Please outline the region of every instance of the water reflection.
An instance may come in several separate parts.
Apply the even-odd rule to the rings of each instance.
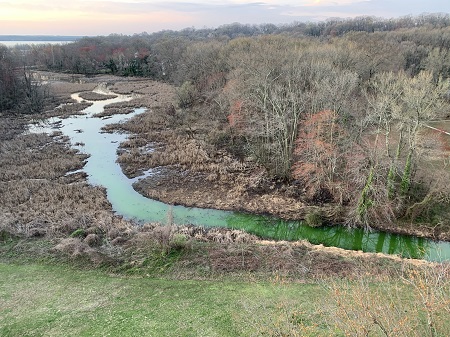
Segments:
[[[227,220],[227,226],[236,229],[242,229],[261,237],[279,240],[285,240],[289,241],[305,239],[314,244],[322,244],[325,246],[330,246],[339,247],[344,249],[391,254],[396,254],[405,257],[419,259],[426,259],[436,261],[446,260],[450,259],[450,249],[448,243],[440,242],[436,242],[427,239],[410,236],[391,234],[383,232],[369,231],[358,228],[350,228],[342,226],[332,226],[312,227],[308,226],[301,222],[290,221],[286,221],[266,216],[258,216],[247,214],[235,214],[229,216]]]

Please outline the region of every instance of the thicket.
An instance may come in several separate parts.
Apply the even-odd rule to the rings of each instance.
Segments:
[[[112,35],[104,37],[84,38],[77,42],[61,46],[35,46],[22,52],[26,64],[49,70],[89,74],[108,73],[127,76],[142,76],[169,82],[178,86],[179,108],[186,115],[202,116],[220,123],[224,130],[210,143],[227,147],[227,139],[230,152],[252,160],[265,169],[270,179],[302,186],[302,196],[306,201],[318,203],[334,202],[353,209],[350,220],[364,223],[390,221],[406,216],[436,223],[442,222],[442,217],[429,210],[440,208],[436,204],[448,203],[448,192],[443,184],[430,183],[445,178],[449,173],[442,167],[434,168],[424,175],[420,165],[425,149],[420,140],[424,124],[428,121],[448,116],[450,64],[450,16],[442,14],[386,20],[366,17],[349,20],[335,20],[314,24],[298,23],[284,26],[266,25],[254,26],[234,24],[214,29],[188,29],[178,32],[167,31],[130,36]]]
[[[27,68],[23,62],[21,54],[16,54],[17,51],[14,51],[0,44],[0,114],[3,112],[20,112],[26,114],[33,114],[43,112],[45,99],[49,97],[48,88],[31,72]]]

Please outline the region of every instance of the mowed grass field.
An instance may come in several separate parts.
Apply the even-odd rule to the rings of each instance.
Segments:
[[[34,264],[22,265],[0,263],[0,336],[203,336],[257,336],[264,332],[264,325],[275,326],[283,308],[294,299],[307,318],[314,315],[314,304],[320,296],[324,295],[325,289],[318,285],[273,282],[263,283],[250,282],[186,280],[174,280],[147,278],[135,278],[115,276],[98,271],[83,271],[64,267]]]
[[[100,270],[81,270],[63,265],[0,263],[0,336],[155,336],[159,337],[200,336],[351,336],[442,337],[450,335],[450,297],[449,266],[439,265],[434,268],[411,269],[398,277],[382,278],[369,275],[349,279],[337,278],[303,282],[285,279],[276,275],[266,281],[251,280],[251,274],[246,281],[223,278],[219,280],[178,280],[167,278],[139,277],[112,275]]]
[[[406,270],[401,277],[377,278],[364,276],[348,279],[338,278],[318,280],[314,282],[288,281],[277,274],[265,281],[252,280],[250,274],[247,281],[224,278],[217,280],[190,280],[112,275],[100,270],[81,270],[61,264],[30,263],[26,264],[0,263],[0,336],[155,336],[159,337],[198,336],[291,336],[295,337],[324,336],[351,336],[442,337],[450,336],[450,280],[449,266],[445,265]]]

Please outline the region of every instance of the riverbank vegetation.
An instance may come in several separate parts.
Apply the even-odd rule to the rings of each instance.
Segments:
[[[133,102],[152,109],[152,113],[140,116],[120,128],[134,133],[119,160],[128,176],[134,176],[153,167],[165,167],[163,176],[142,181],[136,188],[144,195],[171,203],[273,214],[289,219],[321,218],[319,223],[341,223],[416,234],[441,239],[449,239],[449,192],[443,182],[448,180],[449,139],[444,133],[427,129],[427,123],[448,118],[449,112],[450,43],[448,39],[450,26],[448,15],[427,15],[393,20],[362,18],[316,24],[297,24],[279,27],[268,25],[257,26],[231,25],[215,30],[191,30],[122,36],[115,35],[85,39],[62,46],[35,46],[24,54],[23,63],[40,69],[81,74],[112,74],[134,77],[130,85],[121,80],[112,87],[118,93],[135,93],[141,97]],[[165,82],[167,88],[173,85],[176,89],[163,89],[164,100],[160,99],[162,85],[152,89],[146,78]],[[126,103],[112,108],[107,114],[132,106]],[[142,150],[148,144],[159,144],[151,153]]]
[[[44,85],[32,72],[27,69],[24,63],[20,61],[21,57],[5,46],[0,44],[0,112],[15,112],[19,111],[23,114],[35,114],[43,112],[45,102],[49,97],[48,87]]]
[[[315,219],[318,224],[339,223],[413,234],[439,239],[449,239],[450,194],[445,183],[448,179],[449,137],[444,133],[450,126],[444,122],[441,130],[431,130],[428,124],[436,120],[445,120],[449,114],[449,37],[450,21],[448,15],[425,15],[391,20],[361,18],[315,24],[296,24],[278,27],[272,25],[250,26],[235,24],[212,30],[188,30],[129,36],[114,35],[85,39],[65,45],[36,46],[23,50],[5,49],[2,61],[3,78],[27,76],[10,67],[11,60],[27,69],[59,71],[74,82],[80,80],[80,75],[109,74],[102,76],[121,75],[123,80],[111,79],[112,91],[136,95],[134,100],[109,106],[102,116],[144,105],[152,112],[135,118],[125,125],[108,127],[111,131],[119,128],[135,134],[123,147],[119,160],[127,176],[136,176],[150,168],[159,167],[161,174],[139,182],[135,187],[140,193],[169,203],[266,213],[289,219]],[[4,114],[14,108],[4,103]],[[91,93],[82,93],[81,97],[93,97]],[[35,80],[31,84],[43,83]]]

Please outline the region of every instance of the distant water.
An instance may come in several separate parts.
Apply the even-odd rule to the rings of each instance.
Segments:
[[[0,44],[6,45],[8,47],[14,47],[18,45],[20,46],[23,45],[34,45],[53,44],[51,45],[60,44],[67,44],[76,41],[4,41],[0,39]]]

